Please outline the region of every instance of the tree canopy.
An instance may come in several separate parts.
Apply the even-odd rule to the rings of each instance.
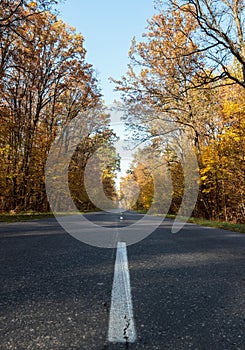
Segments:
[[[245,192],[244,123],[245,117],[244,104],[245,78],[244,23],[245,9],[243,1],[218,0],[214,1],[202,0],[172,0],[158,1],[156,3],[158,13],[149,20],[147,30],[140,42],[133,39],[129,55],[130,61],[128,70],[121,80],[115,81],[117,91],[120,91],[123,100],[124,118],[134,138],[138,143],[147,141],[146,147],[158,148],[165,154],[182,142],[183,134],[196,153],[200,175],[200,189],[197,203],[193,215],[216,219],[245,222]],[[177,159],[170,163],[174,187],[179,194],[185,192],[181,162]],[[169,211],[177,213],[179,198],[175,198]],[[135,161],[132,165],[132,174],[140,173],[140,165]],[[149,193],[148,200],[152,197],[153,188]],[[145,186],[150,182],[145,178]],[[130,175],[124,181],[130,180]]]
[[[0,63],[1,67],[0,84],[1,88],[0,101],[0,113],[1,117],[0,134],[1,171],[0,175],[1,197],[0,209],[4,211],[38,210],[43,211],[49,208],[45,192],[44,171],[46,161],[50,147],[58,132],[74,118],[80,118],[87,131],[86,139],[78,146],[79,154],[73,158],[70,168],[70,185],[73,189],[83,176],[84,166],[89,154],[102,144],[114,138],[113,132],[108,128],[109,117],[104,111],[101,95],[92,65],[86,62],[86,51],[84,47],[84,37],[73,28],[59,20],[54,13],[49,11],[50,7],[55,1],[43,1],[31,2],[11,0],[1,2],[0,9],[1,18],[0,23]],[[80,196],[85,191],[79,190],[80,209],[94,207],[86,195]],[[96,117],[91,119],[86,117],[86,110],[94,110]],[[114,186],[111,174],[108,185],[112,191]]]

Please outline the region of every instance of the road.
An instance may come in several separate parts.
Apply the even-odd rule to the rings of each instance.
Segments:
[[[245,349],[245,235],[189,224],[178,234],[171,234],[172,221],[167,220],[153,233],[142,241],[127,248],[134,319],[137,335],[137,342],[130,344],[114,344],[108,341],[108,328],[116,249],[105,249],[93,247],[76,240],[64,231],[53,218],[26,222],[0,225],[0,350],[110,350],[118,349],[167,350],[240,350]],[[89,219],[99,224],[114,227],[121,225],[127,225],[139,219],[140,214],[125,213],[123,223],[116,214],[90,214]]]

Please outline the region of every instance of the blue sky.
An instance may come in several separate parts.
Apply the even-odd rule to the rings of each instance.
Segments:
[[[128,53],[133,36],[140,40],[143,32],[146,32],[147,20],[151,18],[154,12],[154,0],[66,0],[65,3],[58,7],[61,19],[72,26],[76,27],[78,32],[81,32],[85,39],[85,47],[87,50],[87,61],[92,64],[98,73],[98,77],[106,105],[110,105],[114,99],[119,99],[120,97],[118,93],[113,92],[114,85],[108,81],[109,76],[118,79],[127,71],[128,57]]]

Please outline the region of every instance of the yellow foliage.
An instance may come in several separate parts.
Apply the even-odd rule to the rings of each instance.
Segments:
[[[37,2],[33,1],[31,1],[28,5],[29,8],[35,9],[37,6]]]

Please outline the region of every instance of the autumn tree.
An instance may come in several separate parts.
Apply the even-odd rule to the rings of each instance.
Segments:
[[[2,155],[1,182],[3,189],[1,193],[3,206],[1,210],[24,210],[29,209],[44,210],[48,209],[44,183],[44,172],[45,162],[52,142],[59,131],[74,118],[83,119],[83,125],[88,131],[87,140],[93,135],[108,128],[108,116],[103,111],[101,96],[92,66],[85,61],[86,52],[83,46],[84,38],[73,29],[59,20],[51,12],[34,12],[25,8],[26,17],[29,10],[31,17],[31,22],[19,18],[24,38],[6,27],[4,35],[9,38],[11,49],[2,80],[2,90],[0,98],[2,120],[0,146]],[[96,110],[95,117],[86,118],[85,110]],[[28,6],[37,6],[34,4]]]
[[[243,35],[244,7],[241,1],[191,1],[158,1],[158,13],[149,21],[148,30],[141,42],[137,43],[134,38],[129,54],[130,62],[128,71],[116,85],[116,90],[121,92],[126,122],[130,131],[129,135],[139,143],[146,142],[153,144],[158,139],[158,149],[163,151],[177,144],[181,144],[183,135],[196,154],[202,179],[199,197],[195,211],[195,215],[226,220],[236,220],[243,215],[243,180],[244,176],[243,159],[244,147],[238,147],[238,134],[240,144],[244,146],[242,128],[244,117],[240,109],[239,119],[237,112],[231,113],[237,104],[243,105],[244,73],[244,39]],[[172,169],[177,176],[176,189],[179,194],[183,193],[181,167],[177,162]],[[236,173],[242,184],[242,189],[234,194],[235,184],[239,184],[231,176],[232,172]],[[239,102],[234,102],[238,90],[241,98]],[[224,112],[228,104],[230,113]],[[173,205],[174,213],[178,206]],[[237,161],[238,170],[234,169]],[[233,96],[233,101],[228,96]]]
[[[215,122],[216,99],[215,92],[193,89],[197,80],[198,74],[205,64],[203,55],[198,50],[198,46],[195,42],[196,25],[192,23],[190,13],[183,13],[178,9],[155,15],[149,22],[148,30],[143,41],[136,44],[134,39],[129,53],[130,61],[129,70],[120,81],[116,81],[116,90],[121,92],[125,107],[125,120],[129,127],[134,130],[140,140],[149,138],[160,137],[164,138],[177,130],[183,130],[189,133],[191,141],[198,147],[200,140],[209,132],[207,122],[212,126]]]
[[[19,24],[23,23],[23,20],[31,20],[32,16],[43,11],[47,11],[53,4],[57,4],[58,1],[54,0],[39,0],[35,1],[17,0],[2,0],[0,6],[0,29],[10,29],[14,32],[18,32],[18,30],[22,30],[19,28]],[[31,11],[25,11],[31,9]]]
[[[245,154],[245,134],[244,95],[244,91],[242,87],[238,85],[236,87],[232,86],[223,87],[220,92],[220,118],[223,122],[217,130],[216,136],[208,141],[202,148],[201,188],[201,192],[199,204],[199,210],[204,212],[204,216],[214,219],[237,222],[245,222],[245,216],[244,206],[245,198]]]
[[[101,209],[101,204],[103,208],[103,199],[100,195],[100,191],[105,194],[106,198],[116,204],[117,197],[115,181],[116,176],[116,172],[119,168],[120,164],[119,158],[113,145],[117,138],[114,132],[108,128],[101,128],[96,133],[88,136],[78,146],[71,160],[69,171],[69,185],[72,197],[77,207],[82,211],[97,209]],[[89,177],[86,182],[84,181],[86,168],[89,160],[91,162],[87,176]],[[97,199],[93,203],[93,198]],[[99,163],[99,167],[97,168],[98,163]]]
[[[25,27],[32,26],[36,15],[45,11],[46,11],[52,7],[55,4],[59,1],[53,0],[39,0],[35,1],[17,0],[2,0],[0,4],[0,82],[1,84],[1,79],[4,74],[5,70],[11,63],[11,56],[15,47],[12,43],[14,37],[20,37],[24,41],[28,41],[31,39],[27,34]]]
[[[183,172],[181,163],[174,149],[167,149],[163,152],[156,150],[155,145],[149,145],[138,150],[135,154],[129,170],[127,172],[126,176],[122,178],[120,188],[122,205],[125,207],[132,208],[138,210],[151,210],[151,213],[164,214],[171,213],[177,214],[181,201],[184,189]]]
[[[205,85],[217,80],[229,83],[235,83],[245,87],[245,53],[244,30],[245,8],[243,0],[218,0],[214,1],[204,0],[175,0],[163,1],[161,0],[157,2],[160,9],[167,7],[174,11],[178,10],[184,14],[188,14],[190,20],[196,27],[196,31],[195,42],[198,42],[198,48],[191,53],[203,53],[205,60],[205,67],[198,72],[198,81],[196,85]],[[188,51],[183,57],[188,57],[189,53]],[[186,31],[183,33],[187,36],[190,34]]]

